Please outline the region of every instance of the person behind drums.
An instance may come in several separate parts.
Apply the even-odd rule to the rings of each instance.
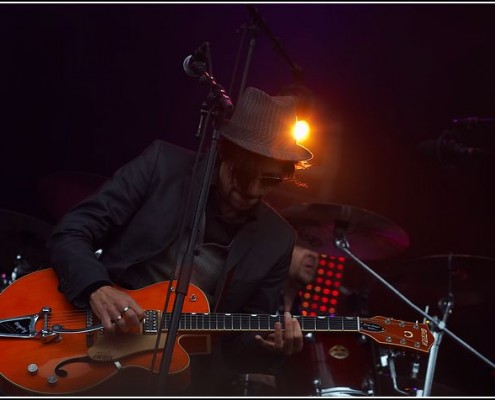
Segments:
[[[283,296],[283,309],[279,310],[282,312],[289,312],[294,315],[301,315],[302,311],[300,293],[306,286],[314,280],[319,262],[320,254],[311,248],[311,245],[298,234],[293,251],[288,277],[285,282]]]
[[[292,96],[273,96],[250,86],[242,94],[231,118],[221,129],[218,158],[204,216],[204,230],[195,246],[194,267],[191,283],[202,289],[210,301],[210,310],[222,313],[273,314],[277,312],[277,299],[288,272],[295,239],[295,230],[262,199],[281,182],[293,177],[296,169],[305,167],[305,162],[313,157],[312,153],[294,141],[291,129],[296,120],[296,98]],[[174,279],[173,268],[183,252],[185,242],[179,243],[179,219],[184,214],[191,214],[191,209],[185,209],[188,183],[199,190],[201,178],[191,176],[195,153],[157,139],[139,157],[122,167],[94,194],[67,213],[58,224],[48,242],[60,289],[69,301],[77,307],[90,307],[101,321],[105,331],[113,333],[117,330],[125,333],[140,324],[144,314],[143,308],[126,292],[118,289],[114,284],[127,289],[138,289],[158,281]],[[252,371],[256,372],[273,371],[284,358],[300,351],[303,345],[303,337],[298,321],[287,312],[284,316],[285,330],[278,322],[271,333],[248,332],[220,335],[210,358],[196,367],[192,359],[192,382],[186,393],[195,396],[223,394],[219,378],[229,377],[233,372]],[[150,394],[137,381],[134,393]],[[94,253],[100,247],[103,253],[97,258]],[[115,394],[123,393],[116,386]]]
[[[368,370],[370,361],[365,344],[360,343],[360,335],[319,332],[306,334],[303,351],[287,359],[285,363],[278,371],[276,378],[277,393],[282,396],[334,396],[338,397],[359,396],[366,396],[372,393],[363,389],[363,385],[368,385]],[[305,228],[292,221],[294,227],[298,234],[289,270],[289,274],[284,286],[284,290],[279,312],[289,311],[292,315],[303,315],[302,302],[306,287],[309,283],[314,283],[320,263],[321,238],[315,237]],[[343,358],[334,358],[336,350],[331,349],[341,349]]]
[[[300,295],[307,285],[315,279],[317,270],[319,264],[320,254],[313,248],[307,235],[303,236],[298,233],[294,248],[288,276],[285,282],[283,295],[280,306],[279,312],[289,312],[293,315],[302,315],[301,299]],[[312,375],[312,368],[310,364],[312,360],[308,360],[308,353],[305,346],[302,352],[287,360],[285,364],[280,368],[276,378],[276,384],[278,393],[283,396],[300,395],[307,395],[311,393]]]

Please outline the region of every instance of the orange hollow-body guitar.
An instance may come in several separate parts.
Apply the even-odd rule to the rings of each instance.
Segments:
[[[75,309],[57,289],[57,279],[53,269],[44,269],[25,276],[14,282],[0,294],[0,374],[9,385],[36,394],[58,395],[79,393],[94,388],[127,368],[139,368],[157,376],[161,363],[161,351],[154,352],[157,340],[159,326],[164,326],[158,349],[163,349],[170,320],[174,298],[173,291],[169,309],[162,314],[163,300],[171,282],[161,282],[136,290],[126,290],[147,312],[139,330],[128,333],[105,333],[90,311]],[[190,353],[209,353],[208,334],[247,331],[272,331],[276,321],[283,322],[283,316],[275,315],[209,313],[209,305],[205,295],[197,286],[189,285],[184,301],[167,380],[171,392],[181,390],[188,385],[190,377]],[[358,317],[296,316],[304,332],[333,332],[352,331],[367,335],[379,343],[426,352],[432,347],[434,338],[427,324],[411,323],[383,317],[363,318]]]

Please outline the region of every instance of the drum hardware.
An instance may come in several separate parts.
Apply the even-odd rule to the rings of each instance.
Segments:
[[[0,288],[0,292],[2,291],[12,283],[10,279],[7,278],[7,274],[5,273],[1,273],[0,277],[1,281]]]
[[[240,396],[250,396],[271,395],[275,394],[277,390],[276,379],[274,375],[260,374],[256,373],[252,374],[245,373],[247,374],[240,374],[237,378],[232,384],[235,391],[241,393]]]
[[[343,397],[374,396],[374,382],[369,373],[369,371],[365,371],[365,363],[355,357],[359,356],[359,346],[363,345],[363,337],[355,338],[354,335],[347,335],[338,339],[333,336],[320,336],[320,341],[313,333],[311,345],[313,364],[315,368],[315,376],[312,382],[313,390],[313,396],[324,397]],[[345,381],[342,381],[341,373],[349,368],[351,359],[352,361],[352,373],[354,377],[361,373],[364,375],[361,381],[354,380],[352,384],[346,376],[346,383],[355,385],[353,387],[340,385]],[[327,362],[328,359],[336,363],[332,368]],[[331,341],[331,344],[322,342],[321,337]],[[352,339],[351,343],[343,339]]]
[[[0,265],[14,266],[2,276],[2,284],[7,286],[17,279],[24,275],[37,269],[33,266],[47,266],[49,261],[49,255],[46,246],[46,241],[52,229],[52,225],[36,218],[17,212],[8,210],[0,209],[0,240],[2,244],[0,254]]]
[[[432,331],[435,341],[430,350],[430,355],[428,359],[428,363],[425,380],[425,396],[429,396],[431,393],[431,389],[433,382],[433,377],[435,369],[439,347],[442,340],[445,329],[441,328],[446,326],[447,317],[451,314],[454,304],[454,300],[452,292],[450,291],[451,287],[451,275],[449,272],[449,292],[447,297],[439,301],[443,314],[442,320],[439,323],[437,317],[435,317],[435,323]]]
[[[11,283],[24,276],[38,269],[38,267],[35,267],[28,262],[21,254],[17,254],[16,259],[15,266],[11,274]]]
[[[347,387],[335,387],[331,388],[321,389],[321,383],[318,379],[314,382],[316,390],[316,396],[321,397],[346,397],[369,396],[373,396],[372,392],[368,394],[364,393],[361,391]]]
[[[470,271],[461,269],[453,270],[450,264],[453,257],[449,254],[449,296],[439,299],[438,291],[441,286],[432,274],[439,272],[439,268],[429,268],[419,273],[417,269],[411,268],[405,272],[414,273],[402,282],[407,286],[403,289],[413,288],[427,300],[423,305],[438,305],[443,317],[439,318],[433,317],[422,310],[399,290],[401,282],[394,286],[360,260],[379,260],[395,255],[409,246],[408,236],[402,229],[387,219],[368,211],[344,205],[319,203],[315,204],[304,203],[281,211],[282,216],[297,229],[298,233],[314,250],[329,256],[344,257],[354,261],[370,275],[380,282],[425,319],[434,333],[435,345],[430,349],[425,385],[413,384],[416,396],[430,396],[433,377],[441,336],[446,333],[493,369],[495,364],[446,328],[446,317],[452,313],[454,294],[457,307],[483,306],[488,302],[493,305],[493,280],[484,278],[473,280],[477,271]],[[455,255],[454,259],[473,261],[495,261],[491,258]],[[411,365],[410,374],[412,379],[419,374],[419,363],[416,359]],[[445,255],[424,258],[427,263],[435,263],[444,260]],[[323,394],[321,387],[323,383],[315,379],[316,393]],[[435,383],[435,388],[451,392],[450,388]],[[453,292],[450,287],[453,279],[456,288],[462,290]],[[348,295],[352,292],[345,287],[341,292]],[[417,386],[424,386],[418,390]],[[351,251],[349,243],[353,246]]]
[[[351,252],[349,243],[346,237],[346,231],[349,225],[344,221],[335,221],[334,245],[372,275],[413,309],[424,317],[430,324],[433,336],[435,340],[433,345],[430,349],[425,381],[423,390],[417,390],[416,396],[430,396],[437,356],[439,347],[443,334],[446,333],[464,347],[470,351],[487,364],[493,369],[495,369],[495,364],[457,336],[452,332],[446,328],[446,320],[451,311],[453,304],[453,297],[450,290],[446,301],[442,300],[443,309],[443,317],[441,320],[428,314],[411,301],[392,285],[378,274]]]
[[[419,357],[417,354],[415,357],[415,359],[411,364],[411,372],[410,377],[413,379],[417,379],[420,368]]]
[[[399,357],[403,357],[405,355],[403,351],[398,351],[387,349],[385,349],[385,354],[380,355],[380,366],[383,368],[388,368],[393,386],[393,390],[399,394],[410,395],[410,393],[399,388],[397,378],[397,372],[396,368],[395,359]],[[419,370],[419,364],[418,366],[418,372]]]
[[[17,254],[16,259],[15,266],[10,274],[10,279],[7,273],[2,273],[1,276],[2,281],[1,282],[1,291],[7,287],[19,278],[25,275],[38,269],[30,264],[28,261],[23,258],[21,254]]]

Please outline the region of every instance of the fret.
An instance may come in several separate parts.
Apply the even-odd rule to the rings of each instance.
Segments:
[[[316,331],[317,329],[317,321],[315,317],[304,316],[300,316],[300,321],[301,327],[303,331]]]
[[[351,317],[344,317],[343,320],[343,329],[346,330],[350,330],[354,331],[358,330],[357,318]]]
[[[329,331],[336,330],[340,330],[340,318],[338,317],[317,317],[316,325],[316,329],[319,330]],[[334,320],[337,319],[337,321]]]
[[[342,331],[343,329],[343,324],[342,317],[333,316],[328,318],[328,330],[333,331]]]
[[[257,316],[255,315],[257,314],[249,314],[245,316],[245,319],[246,325],[245,325],[247,330],[249,330],[249,331],[253,329],[252,327],[253,317]]]
[[[238,319],[239,324],[238,329],[243,330],[247,329],[246,328],[245,320],[245,316],[244,314],[240,314],[239,317],[239,321]]]
[[[193,330],[197,330],[197,315],[196,313],[192,313],[191,316],[191,329]]]
[[[275,323],[279,321],[279,316],[277,315],[270,315],[269,318],[269,326],[270,330],[273,330],[274,328]]]
[[[233,329],[235,330],[239,330],[241,329],[242,321],[241,323],[242,317],[240,314],[234,314],[233,319]]]
[[[233,330],[233,321],[232,314],[224,314],[224,329],[227,330]],[[227,326],[230,326],[228,329]]]
[[[269,315],[265,315],[260,317],[260,330],[266,331],[267,330],[271,330],[270,325],[270,317]]]
[[[254,317],[257,315],[255,314],[249,314],[251,315],[246,315],[247,324],[246,325],[247,330],[252,330],[251,325],[252,317]]]

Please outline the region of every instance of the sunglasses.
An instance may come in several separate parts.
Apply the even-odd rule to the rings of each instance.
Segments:
[[[275,185],[279,184],[283,182],[284,178],[283,176],[276,176],[266,175],[262,175],[259,179],[262,184],[265,185]]]

